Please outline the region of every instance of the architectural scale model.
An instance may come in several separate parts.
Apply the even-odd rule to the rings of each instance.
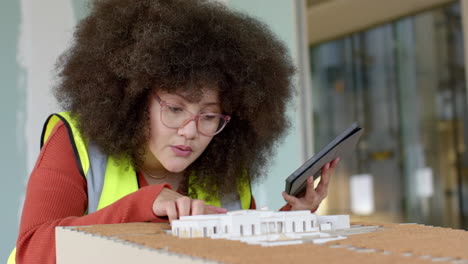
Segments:
[[[172,235],[182,238],[207,237],[214,239],[222,239],[237,240],[251,244],[259,244],[263,246],[270,246],[309,243],[323,243],[334,240],[345,239],[348,234],[374,231],[377,227],[361,227],[352,229],[350,226],[349,215],[340,215],[318,216],[308,211],[283,211],[279,212],[268,210],[239,210],[229,212],[225,214],[186,216],[172,222]]]

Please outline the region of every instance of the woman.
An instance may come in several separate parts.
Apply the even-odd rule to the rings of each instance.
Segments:
[[[228,210],[256,208],[250,189],[250,183],[260,178],[277,141],[288,126],[285,109],[292,93],[291,80],[295,71],[286,49],[262,23],[245,15],[231,11],[217,2],[197,0],[98,0],[93,3],[90,15],[78,24],[73,46],[61,57],[58,65],[60,81],[55,91],[58,100],[66,111],[49,117],[44,128],[41,153],[29,180],[17,244],[16,261],[23,263],[35,262],[55,263],[54,227],[61,226],[153,221],[171,221],[181,216],[211,213],[224,213]],[[323,167],[321,181],[315,190],[311,178],[304,197],[296,198],[283,193],[283,197],[288,203],[282,210],[315,210],[326,195],[330,175],[338,160]]]

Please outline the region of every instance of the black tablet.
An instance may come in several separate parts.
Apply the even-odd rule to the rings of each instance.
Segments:
[[[323,149],[308,160],[300,167],[289,176],[286,180],[286,186],[285,191],[290,195],[296,196],[302,192],[306,186],[308,177],[313,175],[315,180],[320,176],[321,168],[327,163],[339,157],[341,159],[351,153],[355,147],[362,133],[363,130],[356,122],[327,145]]]

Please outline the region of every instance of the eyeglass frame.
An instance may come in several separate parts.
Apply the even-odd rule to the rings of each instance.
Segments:
[[[195,121],[196,127],[198,132],[203,135],[208,136],[214,136],[218,134],[224,129],[231,119],[231,117],[232,116],[213,113],[204,113],[194,114],[192,113],[188,110],[179,105],[172,104],[167,102],[167,101],[162,100],[157,94],[153,94],[156,100],[160,106],[160,119],[162,124],[166,127],[172,129],[179,129],[184,127],[189,123],[192,121]],[[169,105],[173,105],[178,107],[182,107],[184,112],[185,111],[190,114],[190,118],[184,121],[182,125],[179,127],[171,127],[166,124],[163,120],[163,108],[168,106]],[[219,117],[225,120],[225,121],[222,127],[216,133],[212,134],[208,134],[204,133],[199,129],[198,124],[200,117],[204,116],[207,115]]]

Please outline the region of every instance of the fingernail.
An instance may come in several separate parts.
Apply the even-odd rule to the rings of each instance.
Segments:
[[[313,183],[313,177],[312,176],[308,178],[307,181],[309,184]]]
[[[217,212],[227,212],[227,209],[226,208],[218,207],[214,207]]]

